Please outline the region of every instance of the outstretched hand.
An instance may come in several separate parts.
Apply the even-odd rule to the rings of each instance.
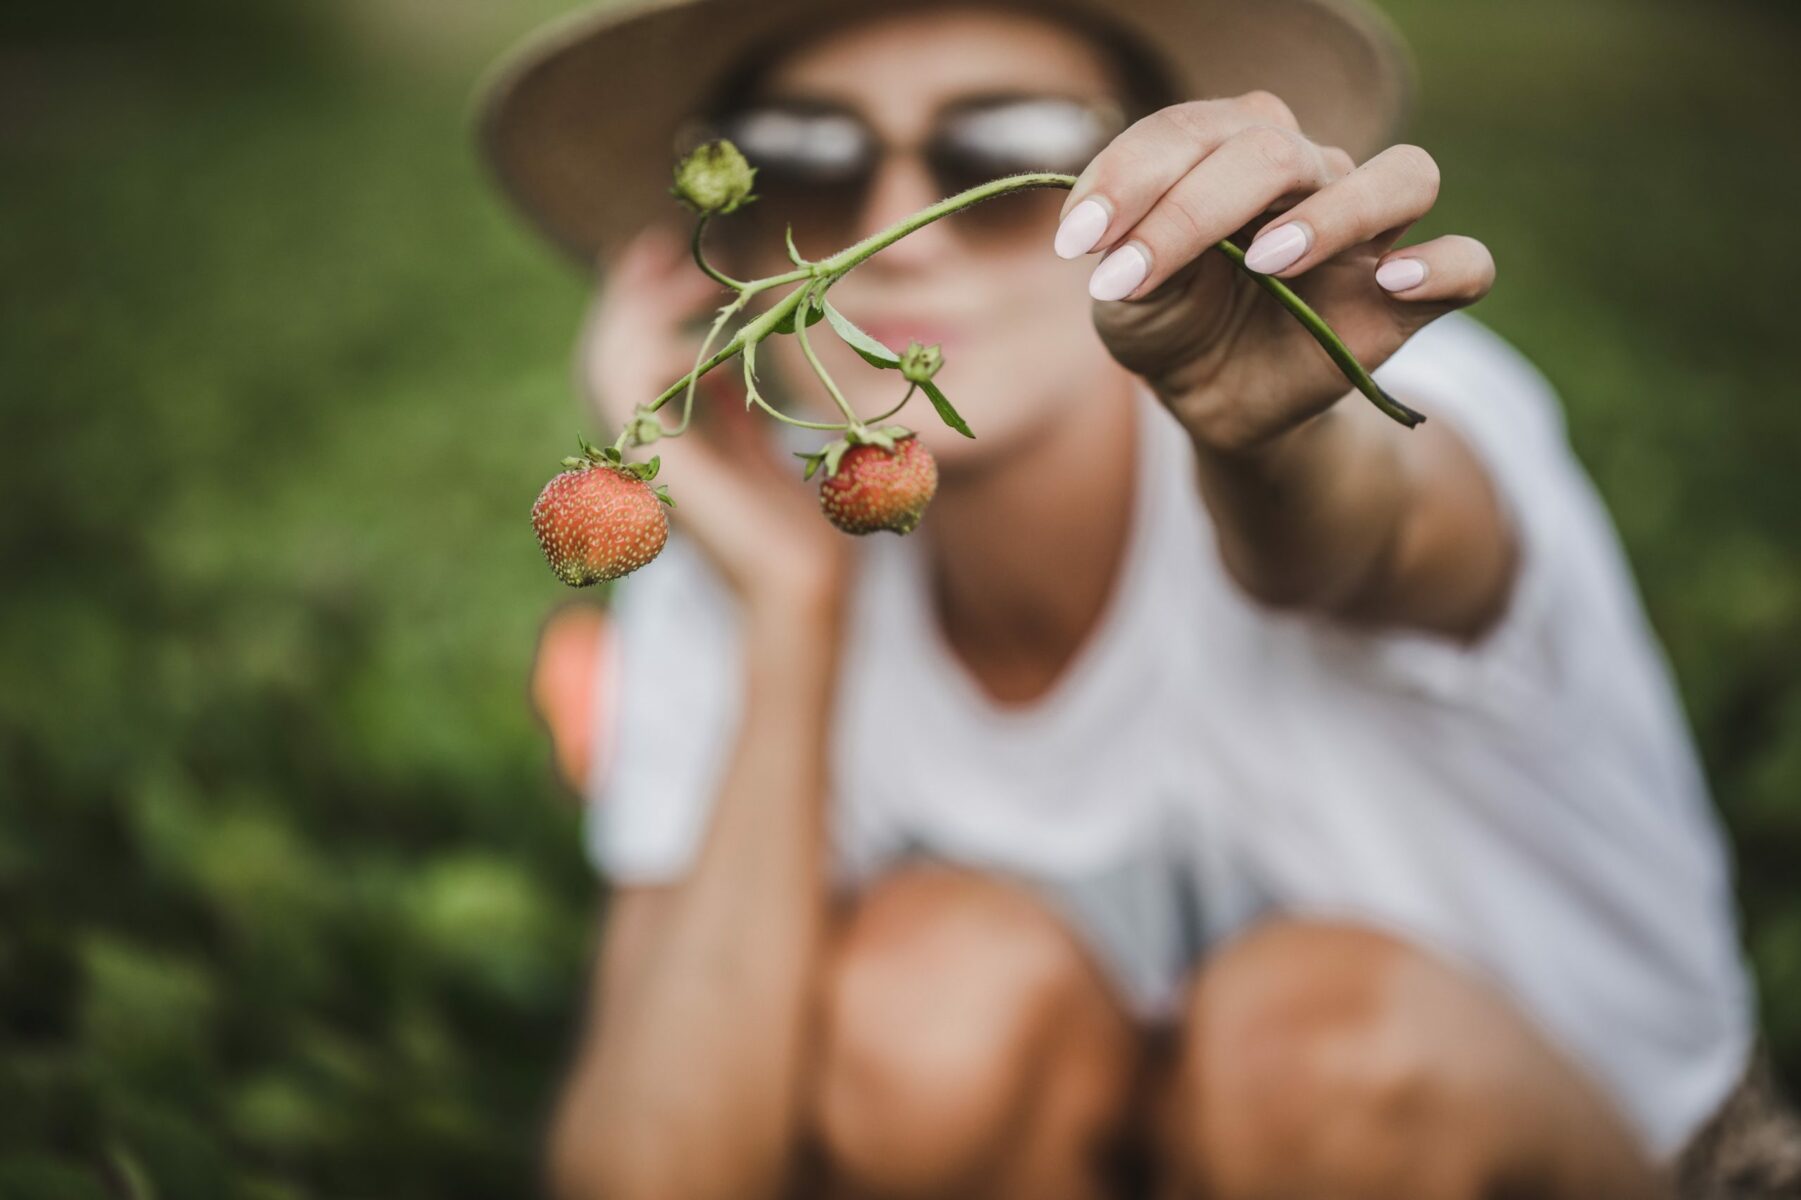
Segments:
[[[1330,407],[1346,393],[1344,378],[1295,320],[1213,247],[1224,238],[1246,246],[1246,267],[1285,280],[1327,321],[1366,368],[1376,368],[1430,320],[1480,299],[1493,286],[1494,262],[1482,242],[1448,235],[1395,251],[1397,240],[1433,207],[1440,178],[1433,158],[1416,146],[1395,145],[1357,167],[1345,151],[1307,140],[1284,102],[1264,92],[1240,97],[1178,104],[1155,112],[1124,131],[1084,169],[1065,204],[1055,249],[1066,258],[1105,250],[1090,282],[1096,328],[1115,359],[1147,382],[1196,438],[1220,451],[1254,449]]]

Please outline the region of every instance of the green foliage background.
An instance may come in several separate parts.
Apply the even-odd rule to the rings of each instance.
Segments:
[[[539,559],[523,514],[579,418],[566,363],[584,288],[510,222],[479,176],[467,139],[466,100],[479,66],[558,4],[437,0],[182,0],[154,8],[106,0],[84,6],[12,7],[0,21],[0,888],[0,1196],[160,1195],[456,1197],[530,1192],[536,1132],[570,1039],[596,891],[523,695],[536,623],[563,595]],[[1786,4],[1407,0],[1390,5],[1422,53],[1425,111],[1417,136],[1441,157],[1448,185],[1433,228],[1477,231],[1497,249],[1503,284],[1481,312],[1534,357],[1566,394],[1573,438],[1613,507],[1680,677],[1739,856],[1747,932],[1774,1042],[1790,1080],[1801,1074],[1801,580],[1795,515],[1801,450],[1789,284],[1801,262],[1798,19]]]

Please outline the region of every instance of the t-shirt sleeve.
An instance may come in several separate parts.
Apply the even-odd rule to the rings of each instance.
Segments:
[[[736,610],[728,589],[695,548],[673,535],[658,561],[617,585],[595,709],[597,754],[586,783],[585,843],[595,869],[616,883],[660,883],[681,877],[696,853],[728,762],[739,721],[742,684]]]
[[[1365,635],[1362,639],[1371,666],[1394,683],[1439,699],[1516,715],[1524,705],[1546,715],[1576,692],[1566,684],[1579,675],[1614,616],[1607,608],[1606,587],[1595,587],[1598,566],[1623,567],[1611,526],[1567,440],[1560,402],[1548,382],[1520,353],[1470,317],[1454,314],[1429,326],[1375,374],[1383,386],[1436,420],[1452,425],[1484,467],[1515,532],[1519,557],[1504,611],[1493,627],[1473,643],[1426,632],[1401,630]]]

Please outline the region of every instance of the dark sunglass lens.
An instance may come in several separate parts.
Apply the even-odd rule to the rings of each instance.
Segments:
[[[947,116],[930,151],[941,187],[950,195],[1002,176],[1032,172],[1078,173],[1124,126],[1112,110],[1062,98],[1030,98],[973,104]],[[950,219],[968,235],[982,241],[1047,236],[1066,193],[1060,189],[1034,189],[979,203]]]
[[[749,110],[721,122],[722,134],[734,142],[752,164],[772,176],[823,182],[853,177],[868,172],[872,150],[868,134],[855,118],[843,113],[770,108]]]
[[[952,113],[944,122],[935,143],[935,152],[947,168],[986,178],[1031,171],[1047,171],[1070,174],[1078,173],[1118,131],[1110,111],[1077,101],[1055,98],[1032,98],[973,105]]]
[[[779,251],[785,229],[791,224],[798,247],[809,256],[841,249],[860,209],[874,155],[870,134],[859,120],[843,112],[779,106],[743,110],[718,122],[719,133],[735,143],[757,171],[753,191],[758,200],[726,219],[731,235],[749,245],[769,244]]]

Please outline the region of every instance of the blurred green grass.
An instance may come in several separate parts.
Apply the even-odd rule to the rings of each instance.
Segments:
[[[467,96],[479,67],[556,4],[183,0],[151,12],[111,0],[79,10],[47,5],[0,17],[0,564],[0,1196],[103,1196],[135,1172],[166,1196],[480,1196],[528,1191],[537,1129],[571,1038],[595,889],[523,697],[535,625],[563,596],[524,530],[530,499],[581,419],[566,367],[583,287],[511,222],[482,180],[466,137]],[[1444,163],[1446,193],[1428,229],[1478,232],[1495,247],[1503,283],[1480,313],[1530,353],[1565,394],[1573,439],[1613,508],[1678,672],[1740,860],[1741,891],[1771,1034],[1789,1079],[1801,1078],[1801,578],[1796,517],[1801,446],[1788,291],[1801,263],[1798,18],[1785,4],[1407,0],[1389,6],[1422,53],[1425,110],[1416,134]]]

